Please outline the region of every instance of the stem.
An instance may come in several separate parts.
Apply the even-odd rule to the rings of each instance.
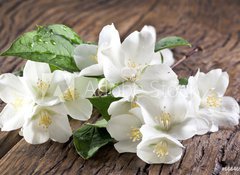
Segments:
[[[173,68],[180,64],[188,58],[194,54],[198,52],[203,50],[200,46],[196,46],[195,48],[194,46],[194,49],[187,53],[179,60],[172,66],[170,67]]]

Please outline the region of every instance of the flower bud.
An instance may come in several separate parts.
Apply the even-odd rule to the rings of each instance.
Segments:
[[[111,83],[106,80],[106,78],[103,78],[99,81],[98,88],[100,91],[105,93],[110,91],[114,86],[115,85]]]

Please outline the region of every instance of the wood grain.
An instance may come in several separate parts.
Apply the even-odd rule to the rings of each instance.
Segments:
[[[227,93],[240,101],[240,22],[239,18],[240,6],[240,1],[222,0],[216,1],[198,0],[194,1],[188,0],[179,1],[175,0],[170,1],[166,0],[156,1],[158,0],[123,0],[119,1],[115,0],[84,0],[80,1],[74,0],[57,0],[59,1],[47,0],[38,1],[30,0],[25,1],[17,0],[2,0],[0,3],[0,50],[7,48],[12,41],[22,33],[33,29],[36,24],[41,25],[55,23],[62,23],[74,28],[84,40],[91,41],[96,41],[100,30],[105,25],[113,22],[119,30],[122,38],[126,37],[129,33],[137,29],[139,30],[145,24],[155,26],[159,38],[169,35],[177,35],[188,39],[193,45],[202,47],[203,51],[194,55],[187,61],[176,67],[175,70],[181,76],[186,76],[193,75],[199,67],[202,71],[208,71],[214,68],[221,68],[229,73],[230,77],[230,84]],[[75,151],[71,139],[68,143],[62,144],[55,143],[50,141],[45,144],[35,146],[27,144],[18,134],[18,131],[0,133],[0,170],[1,174],[111,174],[159,174],[163,175],[168,174],[200,174],[239,174],[240,172],[233,171],[229,172],[223,171],[222,167],[233,166],[240,166],[240,126],[233,128],[224,128],[220,131],[202,136],[197,136],[183,142],[186,148],[182,160],[172,165],[149,165],[140,160],[135,154],[118,154],[111,145],[105,147],[93,158],[86,161],[79,157]],[[11,72],[18,69],[24,64],[23,60],[15,58],[0,58],[0,72]],[[179,48],[173,50],[177,58],[181,58],[183,54],[189,51],[189,48]],[[78,128],[82,123],[74,121],[70,121],[73,128]],[[97,118],[98,114],[94,112],[93,121]],[[0,109],[5,105],[1,104]]]

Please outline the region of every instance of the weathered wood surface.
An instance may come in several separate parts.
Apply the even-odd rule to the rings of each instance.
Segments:
[[[36,24],[41,25],[55,23],[63,23],[75,29],[85,40],[96,41],[98,37],[99,32],[104,25],[114,22],[122,37],[124,37],[135,29],[139,29],[146,24],[155,26],[157,30],[159,38],[168,35],[176,35],[181,36],[189,40],[194,45],[202,46],[203,51],[193,56],[186,62],[176,67],[175,70],[182,76],[188,76],[194,74],[199,67],[202,71],[208,71],[214,68],[221,68],[227,71],[230,75],[230,84],[227,94],[234,97],[240,102],[240,1],[228,1],[224,0],[218,1],[196,0],[198,1],[176,0],[163,0],[159,1],[155,0],[99,0],[93,1],[87,0],[83,1],[71,0],[43,0],[39,1],[29,0],[25,1],[19,0],[0,0],[0,50],[6,48],[16,37],[22,33],[33,29]],[[240,174],[240,172],[235,171],[229,172],[223,171],[221,167],[234,166],[240,167],[240,126],[233,128],[223,129],[219,132],[195,137],[183,142],[186,148],[184,155],[182,160],[172,165],[149,165],[140,160],[133,154],[119,154],[114,150],[112,146],[106,146],[93,158],[86,161],[80,158],[75,151],[71,139],[68,143],[62,144],[55,143],[50,141],[44,144],[35,146],[27,144],[18,134],[18,131],[0,133],[0,174],[114,174],[159,174],[163,175],[168,174],[195,174],[203,175],[214,174]],[[0,58],[0,70],[2,73],[16,70],[23,65],[24,61],[14,58]],[[190,49],[186,48],[180,48],[174,50],[176,57],[179,58]],[[81,124],[81,122],[71,121],[73,128],[78,128]],[[98,114],[94,113],[95,119]],[[1,104],[0,109],[5,105]]]

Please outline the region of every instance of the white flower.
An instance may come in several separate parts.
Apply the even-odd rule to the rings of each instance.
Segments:
[[[73,118],[79,120],[85,120],[89,119],[92,113],[92,109],[93,109],[92,105],[88,99],[86,99],[92,97],[95,92],[97,88],[98,83],[96,79],[79,76],[76,75],[65,71],[60,71],[58,70],[54,72],[55,78],[63,80],[58,83],[58,88],[60,88],[60,93],[57,95],[61,97],[60,98],[68,114],[69,115]],[[55,94],[56,96],[57,94],[57,90]]]
[[[112,116],[110,120],[108,121],[107,130],[114,139],[118,141],[114,146],[119,153],[128,152],[136,152],[136,148],[138,144],[141,140],[142,135],[141,134],[140,129],[143,123],[141,112],[139,108],[136,108],[129,111],[129,114],[121,114],[116,116]]]
[[[191,92],[193,106],[197,115],[206,119],[212,123],[212,127],[211,131],[217,131],[219,126],[228,126],[237,125],[239,122],[239,106],[234,98],[228,96],[224,96],[226,90],[229,83],[229,78],[228,74],[220,69],[216,69],[206,73],[198,72],[194,77],[190,77],[188,87],[190,94]]]
[[[0,122],[1,130],[4,131],[9,131],[21,128],[24,123],[26,115],[27,117],[32,112],[34,103],[28,91],[28,90],[23,83],[22,84],[21,78],[9,73],[7,73],[0,76],[0,99],[6,103],[8,103],[7,104],[4,108],[0,114]]]
[[[52,73],[48,64],[44,63],[29,61],[27,61],[23,71],[23,77],[24,81],[28,88],[31,93],[32,97],[37,104],[42,105],[48,106],[57,104],[60,102],[59,97],[54,95],[55,92],[57,88],[58,84],[61,79],[56,78],[54,73]]]
[[[141,142],[137,147],[137,156],[143,160],[144,161],[150,164],[159,164],[161,163],[170,164],[174,163],[180,159],[182,155],[183,151],[183,146],[179,141],[174,138],[164,134],[158,134],[160,135],[155,135],[155,137],[144,139]]]
[[[113,48],[111,47],[102,51],[103,55],[105,55],[107,59],[104,60],[103,64],[103,68],[104,74],[106,78],[109,82],[116,83],[123,82],[127,80],[131,80],[132,81],[137,79],[139,75],[147,65],[151,62],[154,55],[154,49],[156,38],[156,33],[154,28],[150,26],[146,26],[139,32],[135,31],[126,38],[121,45],[121,46],[117,52],[113,52]]]
[[[28,118],[24,124],[22,131],[24,138],[28,143],[33,144],[40,144],[45,142],[51,139],[58,142],[63,143],[67,142],[71,136],[72,135],[72,131],[69,123],[68,118],[63,106],[60,104],[51,107],[35,106],[32,115]]]
[[[138,97],[137,102],[140,106],[142,110],[143,115],[145,124],[142,128],[143,133],[148,136],[153,136],[157,134],[162,133],[167,134],[179,140],[184,140],[192,137],[197,134],[200,135],[204,134],[209,131],[210,126],[206,120],[192,116],[188,112],[188,103],[186,99],[181,94],[177,94],[174,96],[166,96],[154,98],[155,97]]]
[[[109,47],[113,47],[113,52],[118,49],[119,46],[120,48],[120,39],[118,31],[116,30],[114,25],[112,24],[113,25],[108,25],[103,28],[99,35],[99,37],[98,46],[93,44],[82,44],[76,47],[74,51],[74,59],[77,66],[81,71],[80,75],[89,76],[95,76],[102,75],[103,73],[102,65],[104,57],[101,52],[103,50]]]
[[[167,64],[161,64],[161,57],[159,52],[155,54],[154,50],[156,39],[156,33],[154,28],[150,26],[145,26],[140,32],[136,31],[131,34],[126,38],[118,49],[110,47],[105,49],[101,51],[105,57],[103,63],[103,71],[106,79],[111,83],[116,83],[120,84],[117,88],[113,89],[113,95],[116,97],[124,97],[128,96],[133,93],[136,94],[134,91],[144,90],[148,91],[158,89],[164,89],[163,84],[166,88],[170,85],[178,86],[178,81],[177,76]]]

